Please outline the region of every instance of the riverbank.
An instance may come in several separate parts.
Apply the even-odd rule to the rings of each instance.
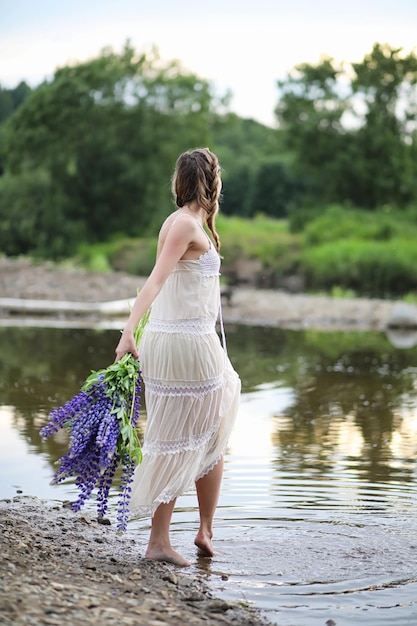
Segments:
[[[68,319],[81,318],[94,322],[105,317],[125,319],[137,291],[144,283],[144,278],[116,272],[108,273],[91,272],[81,269],[58,266],[51,263],[33,263],[27,259],[0,258],[0,317],[7,321],[11,318],[46,315]],[[311,328],[335,330],[383,330],[389,325],[396,303],[386,300],[358,298],[336,298],[303,294],[292,294],[276,290],[261,290],[248,287],[237,287],[227,291],[223,301],[223,315],[226,323],[236,323],[278,326],[286,328]]]
[[[143,558],[133,538],[118,534],[112,526],[100,524],[86,513],[74,513],[63,503],[42,501],[37,498],[18,496],[12,499],[0,501],[0,623],[6,626],[49,625],[72,626],[76,625],[171,626],[265,626],[269,623],[256,611],[249,607],[220,600],[213,596],[203,579],[203,573],[200,579],[168,564],[152,562]]]

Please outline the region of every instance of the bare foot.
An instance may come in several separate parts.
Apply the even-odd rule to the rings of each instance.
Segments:
[[[194,542],[198,549],[198,556],[210,557],[214,556],[215,553],[213,549],[212,540],[212,534],[204,533],[203,531],[199,531],[196,537]]]
[[[144,557],[149,560],[159,561],[171,563],[179,567],[187,567],[191,565],[191,563],[176,551],[171,548],[169,549],[148,549]]]

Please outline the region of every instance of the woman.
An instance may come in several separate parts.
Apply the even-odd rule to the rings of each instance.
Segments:
[[[178,158],[172,182],[172,189],[177,209],[164,221],[159,234],[157,256],[155,266],[137,297],[116,351],[116,360],[128,352],[139,358],[133,336],[134,329],[147,310],[151,308],[150,318],[144,332],[139,348],[147,412],[147,419],[143,449],[143,461],[136,469],[132,491],[131,516],[152,515],[152,528],[145,558],[173,563],[179,566],[188,566],[190,562],[172,548],[169,529],[176,498],[196,485],[201,525],[194,541],[200,555],[213,557],[212,534],[213,519],[219,496],[223,469],[223,455],[237,412],[240,393],[240,381],[226,354],[223,331],[223,347],[216,332],[216,321],[220,312],[219,257],[220,241],[214,224],[221,190],[220,166],[217,158],[208,148],[186,151]],[[206,235],[205,224],[215,243]]]

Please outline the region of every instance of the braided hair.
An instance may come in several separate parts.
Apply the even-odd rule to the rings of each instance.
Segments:
[[[205,222],[213,237],[217,251],[220,251],[220,239],[215,227],[215,219],[219,209],[219,199],[221,191],[220,166],[217,156],[207,148],[199,148],[185,152],[179,156],[172,180],[172,191],[176,206],[180,208],[196,200],[199,206],[205,210]]]

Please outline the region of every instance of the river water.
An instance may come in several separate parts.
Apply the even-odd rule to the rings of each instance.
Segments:
[[[216,556],[212,559],[196,559],[192,544],[199,516],[194,492],[178,498],[172,526],[173,545],[193,562],[190,573],[206,577],[216,596],[256,606],[271,622],[284,626],[322,626],[331,619],[339,626],[417,625],[417,348],[407,338],[397,339],[375,332],[360,333],[301,331],[237,326],[227,328],[228,352],[243,381],[240,412],[227,451],[224,478],[215,527]],[[50,486],[55,460],[67,451],[63,433],[42,443],[38,430],[47,420],[48,412],[74,395],[89,372],[112,362],[117,330],[0,327],[0,499],[19,493],[59,500],[75,498],[74,484]],[[143,555],[149,531],[149,519],[131,521],[128,531],[137,537]],[[111,498],[111,515],[115,515],[116,491]]]

